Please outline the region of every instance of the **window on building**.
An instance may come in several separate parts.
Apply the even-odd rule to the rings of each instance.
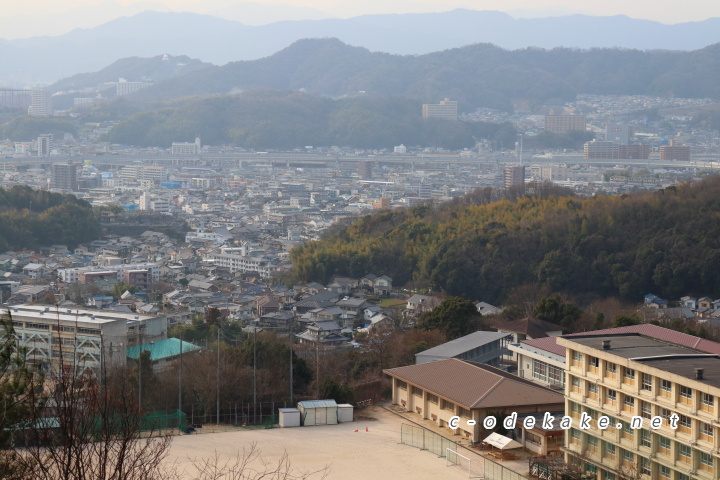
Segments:
[[[48,330],[49,330],[50,327],[51,326],[47,324],[43,324],[26,322],[25,324],[25,328],[27,329]]]
[[[652,447],[652,435],[648,430],[642,429],[641,432],[640,445],[644,447]]]
[[[670,417],[672,413],[669,409],[664,408],[660,408],[660,415],[666,425],[670,425]]]
[[[714,434],[714,430],[712,425],[700,421],[700,439],[709,442],[713,443]]]
[[[544,362],[533,359],[533,372],[532,374],[534,378],[547,383],[548,379],[547,378],[547,369],[548,365]]]
[[[604,456],[606,457],[614,460],[616,456],[616,447],[614,444],[607,442],[603,442],[604,444]]]
[[[671,440],[668,438],[658,435],[658,452],[665,455],[670,455],[671,444]]]
[[[634,430],[633,430],[628,422],[622,422],[622,427],[621,434],[623,438],[632,439],[634,438]]]
[[[610,389],[606,389],[605,404],[612,406],[615,406],[617,403],[617,392],[614,390]]]
[[[631,368],[624,368],[623,377],[623,381],[624,383],[633,384],[635,383],[635,370]]]
[[[679,396],[679,400],[680,402],[685,404],[690,405],[692,404],[692,389],[688,387],[682,386],[680,388]]]
[[[660,395],[667,397],[671,397],[672,388],[672,384],[673,383],[668,380],[661,380],[660,384],[659,395]]]
[[[623,449],[622,452],[622,458],[623,462],[627,462],[628,463],[633,464],[635,459],[633,452]]]
[[[714,412],[714,396],[706,393],[702,393],[700,399],[700,409],[704,411],[710,412]]]
[[[599,366],[599,360],[597,357],[591,356],[589,358],[589,371],[596,373],[598,372]]]
[[[588,435],[587,438],[587,449],[589,453],[593,453],[597,452],[598,444],[599,442],[597,438],[590,435]]]
[[[581,408],[580,404],[571,401],[570,406],[571,416],[576,418],[581,416]]]
[[[466,418],[472,418],[470,410],[466,409],[462,407],[458,407],[458,416]]]
[[[583,354],[577,351],[573,351],[572,354],[572,365],[575,366],[582,366]]]
[[[589,473],[596,474],[597,474],[597,466],[594,465],[589,463],[585,463],[585,471]]]
[[[690,417],[683,415],[679,415],[678,427],[677,430],[684,433],[689,434],[690,434],[691,430],[691,426],[692,426]]]
[[[663,465],[659,465],[659,469],[658,473],[661,478],[670,479],[671,477],[671,468]]]
[[[642,390],[648,391],[652,391],[652,386],[653,384],[652,379],[652,375],[644,373],[642,375]]]
[[[684,463],[689,464],[691,461],[691,457],[692,453],[690,445],[682,443],[678,443],[677,446],[678,460]]]
[[[649,402],[641,401],[641,415],[642,417],[647,419],[651,419],[652,415],[652,406]]]
[[[548,383],[556,385],[564,385],[565,381],[564,380],[564,369],[552,365],[548,365]]]
[[[455,405],[452,403],[448,401],[443,399],[442,401],[441,399],[441,408],[444,410],[453,411],[453,413],[455,409]]]
[[[582,393],[581,379],[577,377],[573,376],[572,375],[571,386],[571,390],[574,392]]]
[[[423,395],[423,391],[422,389],[415,386],[411,386],[411,390],[412,394],[417,396],[422,397]]]
[[[609,378],[615,379],[617,375],[617,365],[614,363],[610,362],[606,362],[605,365],[605,376]]]
[[[439,401],[438,397],[435,395],[428,393],[427,396],[427,398],[429,402],[434,404],[437,405]]]
[[[598,385],[592,382],[588,382],[588,397],[591,398],[597,398],[598,396]]]
[[[407,390],[407,383],[403,381],[399,380],[396,379],[397,386],[398,388],[403,390]]]
[[[533,444],[540,446],[542,445],[542,438],[538,435],[534,434],[530,432],[525,432],[527,441]]]
[[[615,480],[616,478],[615,474],[611,472],[607,471],[604,471],[603,478],[603,480]]]
[[[677,473],[676,480],[690,480],[690,479],[689,475],[681,473]]]
[[[572,427],[570,437],[572,445],[573,444],[581,444],[581,432],[578,430],[573,428]]]
[[[651,463],[649,459],[643,457],[639,457],[639,461],[638,463],[639,467],[638,469],[640,474],[650,476],[651,474]]]
[[[704,452],[699,452],[699,468],[704,471],[712,473],[714,468],[713,459],[712,455],[708,453]]]
[[[634,412],[635,408],[635,398],[629,395],[625,394],[623,396],[623,410],[631,412]]]

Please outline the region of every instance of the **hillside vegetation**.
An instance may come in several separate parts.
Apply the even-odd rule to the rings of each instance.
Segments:
[[[26,186],[15,186],[8,190],[0,189],[0,252],[9,250],[30,249],[57,244],[67,245],[71,249],[76,247],[79,243],[96,239],[100,233],[100,227],[90,205],[72,195],[65,195],[32,189]]]
[[[329,146],[334,145],[368,148],[389,148],[402,143],[409,145],[429,145],[455,149],[475,146],[475,137],[492,139],[499,145],[512,146],[516,138],[514,128],[511,124],[471,123],[421,118],[422,106],[420,102],[400,97],[377,97],[365,96],[336,100],[300,92],[265,90],[254,90],[235,96],[215,96],[178,101],[170,107],[136,114],[115,126],[106,137],[112,143],[167,147],[174,141],[192,141],[199,133],[206,144],[233,144],[249,148],[267,148],[290,149],[307,145]]]
[[[300,245],[290,252],[298,281],[327,281],[334,273],[358,277],[368,272],[384,273],[392,277],[396,286],[412,282],[463,297],[501,303],[514,287],[531,283],[545,285],[553,291],[598,296],[616,295],[634,300],[649,292],[672,298],[688,294],[717,294],[720,290],[720,272],[717,267],[720,256],[720,176],[649,193],[581,199],[567,196],[525,197],[513,202],[507,200],[485,203],[481,192],[436,207],[424,205],[404,210],[386,211],[364,217],[326,239]]]
[[[713,79],[720,77],[720,43],[692,52],[675,51],[645,51],[625,49],[581,49],[557,48],[549,50],[534,48],[507,50],[488,44],[478,44],[415,56],[371,52],[365,48],[349,46],[336,39],[304,39],[275,54],[259,60],[235,62],[219,67],[210,67],[165,81],[134,95],[142,102],[194,95],[223,94],[255,88],[298,90],[335,97],[356,95],[360,92],[376,95],[397,95],[416,99],[424,103],[434,103],[446,97],[458,100],[461,111],[471,111],[478,107],[488,107],[511,111],[514,101],[524,101],[532,105],[570,101],[579,93],[631,95],[639,94],[686,97],[720,97],[720,84]]]

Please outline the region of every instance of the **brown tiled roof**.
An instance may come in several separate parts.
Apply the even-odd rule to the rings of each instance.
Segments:
[[[707,353],[720,354],[720,343],[715,342],[652,324],[641,324],[636,325],[572,334],[565,336],[570,337],[577,335],[606,335],[630,333],[636,333],[657,339],[702,351]]]
[[[657,339],[695,349],[703,352],[716,354],[720,355],[720,343],[715,342],[652,324],[641,324],[628,326],[564,335],[564,337],[570,338],[574,336],[605,335],[632,333],[636,333]],[[563,346],[557,345],[556,341],[558,337],[548,337],[544,338],[522,341],[521,343],[545,350],[558,355],[565,356],[566,350]]]
[[[547,337],[547,332],[562,331],[563,327],[559,325],[532,317],[528,317],[521,319],[502,324],[494,325],[499,330],[522,334],[524,334],[533,339]]]
[[[563,402],[563,395],[488,365],[463,361],[456,358],[385,370],[383,372],[469,409],[490,408],[500,408],[518,406],[559,404]]]
[[[566,355],[566,348],[557,344],[557,337],[545,337],[541,338],[521,341],[520,343],[528,345],[563,357]]]

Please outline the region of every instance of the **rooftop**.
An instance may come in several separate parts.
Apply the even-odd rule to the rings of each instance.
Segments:
[[[439,361],[384,370],[384,373],[402,380],[470,409],[508,407],[528,405],[538,405],[559,404],[563,402],[563,395],[488,365],[451,358]]]
[[[437,356],[451,358],[473,349],[496,341],[510,336],[510,334],[503,332],[498,332],[478,331],[445,343],[421,352],[416,355],[425,356]]]

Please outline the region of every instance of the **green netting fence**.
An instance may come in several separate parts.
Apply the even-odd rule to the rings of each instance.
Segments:
[[[141,420],[141,431],[155,431],[175,429],[185,432],[187,428],[187,417],[181,410],[175,410],[170,412],[162,411],[155,411],[144,414]]]

